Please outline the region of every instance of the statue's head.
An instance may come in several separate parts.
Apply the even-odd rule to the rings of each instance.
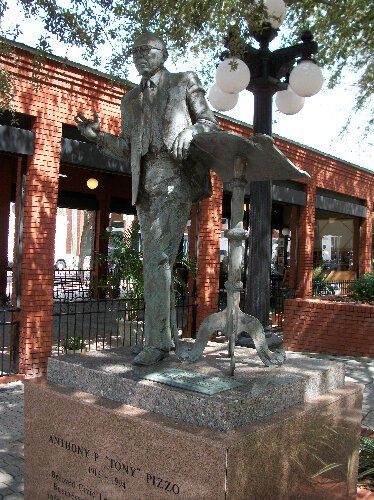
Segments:
[[[140,75],[147,77],[150,77],[154,74],[161,68],[162,68],[168,56],[166,45],[164,41],[153,33],[146,32],[135,39],[132,49],[133,61]]]

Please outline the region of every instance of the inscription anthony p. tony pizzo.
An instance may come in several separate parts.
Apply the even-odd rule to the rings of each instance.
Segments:
[[[152,488],[158,488],[175,495],[179,495],[180,491],[179,485],[167,479],[143,470],[139,467],[127,463],[122,460],[104,453],[99,452],[81,444],[65,438],[51,434],[48,439],[49,444],[87,460],[88,470],[88,474],[102,481],[103,483],[108,482],[123,490],[130,486],[129,481],[137,481],[144,482]],[[73,500],[83,500],[87,498],[93,498],[101,500],[107,500],[104,494],[92,487],[88,486],[77,480],[65,477],[52,469],[51,476],[53,479],[53,493],[48,493],[49,500],[59,500],[63,497],[67,497]]]

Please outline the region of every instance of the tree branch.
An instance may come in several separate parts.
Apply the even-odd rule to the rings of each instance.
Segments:
[[[341,1],[337,0],[319,0],[314,3],[318,4],[321,4],[331,6],[333,6],[339,3],[342,3]],[[301,3],[303,1],[301,0],[286,0],[286,4],[289,5],[293,5],[297,3]],[[344,0],[343,1],[344,4]]]

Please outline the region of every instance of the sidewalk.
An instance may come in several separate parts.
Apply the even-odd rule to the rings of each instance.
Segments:
[[[0,385],[0,499],[8,499],[10,500],[23,499],[23,382],[13,382],[5,385]]]
[[[5,499],[10,500],[23,499],[23,382],[13,382],[6,384],[0,385],[0,500]],[[374,430],[374,360],[368,358],[334,357],[318,354],[307,354],[306,356],[346,362],[346,380],[360,383],[365,385],[363,409],[363,426]]]

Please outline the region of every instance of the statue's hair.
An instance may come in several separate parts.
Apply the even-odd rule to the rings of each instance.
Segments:
[[[156,48],[166,51],[167,51],[167,47],[166,44],[162,38],[151,32],[144,32],[139,36],[135,39],[133,47],[144,45],[151,45]]]

